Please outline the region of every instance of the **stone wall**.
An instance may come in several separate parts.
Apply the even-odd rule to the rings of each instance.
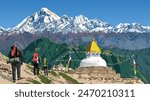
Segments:
[[[104,67],[98,66],[94,67],[96,66],[92,66],[90,67],[80,67],[75,70],[74,75],[71,75],[80,82],[82,83],[86,83],[89,84],[89,83],[93,84],[91,83],[96,84],[101,84],[105,83],[108,84],[106,83],[111,84],[135,84],[133,83],[141,84],[143,83],[140,79],[136,78],[121,78],[119,73],[118,75],[115,71],[114,69],[113,71],[111,67]]]

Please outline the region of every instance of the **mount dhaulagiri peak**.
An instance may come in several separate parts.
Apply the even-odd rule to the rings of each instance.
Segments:
[[[115,26],[113,26],[105,22],[103,22],[98,19],[93,19],[91,20],[86,17],[82,15],[77,16],[73,17],[69,17],[65,15],[64,15],[60,17],[53,12],[48,9],[49,8],[43,8],[41,9],[33,14],[34,15],[29,16],[26,18],[19,24],[15,27],[11,29],[8,29],[0,28],[0,32],[1,34],[5,34],[9,32],[9,34],[16,33],[31,32],[29,33],[35,34],[36,32],[49,31],[52,33],[61,33],[65,34],[72,33],[82,33],[84,32],[89,33],[96,32],[113,33],[130,33],[128,32],[143,33],[150,32],[150,26],[143,26],[139,24],[135,23],[130,24],[128,23],[121,23]]]

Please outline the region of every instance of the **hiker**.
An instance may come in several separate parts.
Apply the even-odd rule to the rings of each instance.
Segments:
[[[16,81],[16,69],[17,71],[17,77],[19,81],[21,78],[21,66],[23,62],[22,61],[22,55],[19,49],[17,49],[17,48],[14,44],[13,47],[12,45],[8,56],[9,58],[8,64],[9,63],[11,63],[12,69],[12,76],[14,84]]]
[[[48,59],[44,58],[43,65],[44,65],[43,70],[44,68],[44,75],[48,75],[48,65],[47,60]]]
[[[22,54],[20,50],[18,48],[17,51],[17,58],[19,58],[18,67],[17,69],[18,73],[17,71],[18,79],[19,81],[21,78],[21,65],[23,65],[22,56]]]
[[[35,74],[39,75],[39,57],[37,52],[35,51],[33,54],[32,59],[32,63],[34,66],[34,75],[37,75]]]

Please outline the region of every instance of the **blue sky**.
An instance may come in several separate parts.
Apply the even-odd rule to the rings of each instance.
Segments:
[[[57,14],[57,15],[61,16],[65,14],[69,16],[76,16],[81,14],[91,19],[96,18],[100,19],[102,21],[107,22],[110,24],[114,25],[118,24],[122,22],[127,22],[131,23],[135,22],[139,23],[143,25],[150,25],[150,0],[0,0],[0,26],[5,27],[3,28],[13,27],[20,23],[24,18],[31,15],[35,12],[39,10],[43,7],[46,7]]]

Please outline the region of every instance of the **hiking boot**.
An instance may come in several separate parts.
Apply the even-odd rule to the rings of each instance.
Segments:
[[[17,82],[15,81],[17,80],[13,80],[13,83]]]

